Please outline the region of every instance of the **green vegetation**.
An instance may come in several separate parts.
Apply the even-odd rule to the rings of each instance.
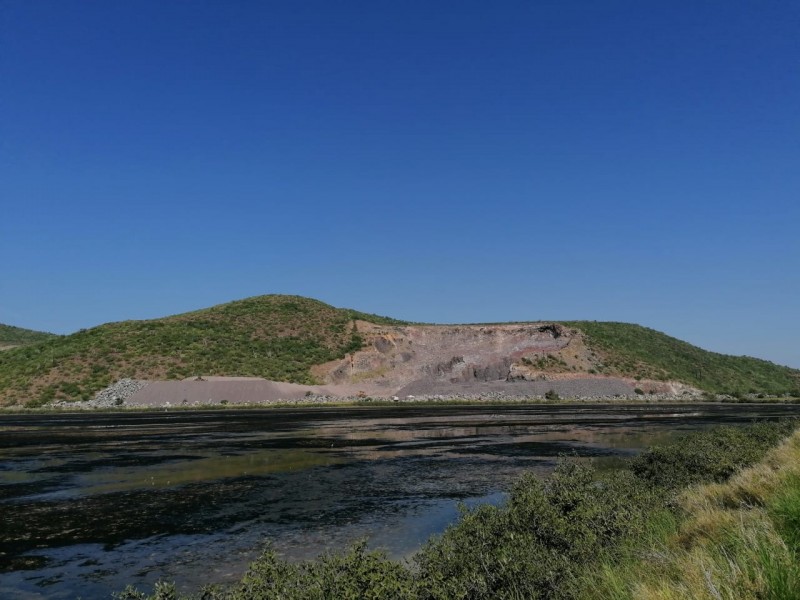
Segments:
[[[362,542],[343,553],[328,554],[316,560],[298,564],[285,563],[269,551],[251,565],[243,580],[229,588],[207,588],[198,595],[207,600],[362,598],[434,600],[459,599],[530,599],[641,598],[634,584],[661,570],[680,579],[682,564],[675,568],[654,545],[677,530],[685,536],[676,543],[676,550],[706,534],[703,514],[684,499],[699,494],[733,510],[753,510],[756,485],[745,485],[742,474],[730,481],[738,492],[710,494],[685,489],[688,483],[713,483],[710,489],[724,490],[728,475],[759,461],[798,424],[794,421],[741,428],[724,427],[689,435],[667,446],[652,448],[618,470],[603,473],[574,460],[563,460],[549,478],[523,477],[513,487],[505,505],[463,509],[460,520],[430,542],[413,558],[413,565],[392,561],[379,552],[368,552]],[[759,593],[748,596],[733,572],[712,572],[714,590],[729,584],[730,594],[712,598],[796,598],[800,574],[794,554],[797,540],[796,525],[800,519],[800,431],[792,441],[797,454],[787,458],[771,453],[766,466],[759,466],[761,489],[778,490],[759,504],[791,541],[783,542],[777,534],[760,535],[755,546],[740,545],[750,558],[759,557]],[[180,597],[173,584],[160,583],[151,597],[130,587],[117,596],[122,600],[169,599]],[[774,477],[791,483],[791,491],[762,481],[791,463],[791,475]],[[680,594],[648,596],[654,598],[701,598],[705,595]],[[738,526],[736,520],[725,520],[732,528]],[[664,568],[650,568],[654,560]]]
[[[551,389],[552,390],[548,390],[545,394],[545,400],[552,401],[556,401],[560,400],[560,396],[559,395],[556,391]]]
[[[363,342],[356,325],[356,319],[380,323],[400,323],[391,319],[333,307],[317,301],[300,297],[271,295],[252,298],[163,319],[112,323],[20,348],[11,349],[0,354],[0,404],[24,403],[32,407],[56,399],[77,400],[90,398],[96,391],[123,377],[178,379],[198,375],[258,376],[276,380],[310,384],[315,383],[310,370],[311,366],[339,358],[362,347]]]
[[[720,599],[753,600],[761,599],[794,600],[800,597],[800,430],[758,464],[741,471],[726,482],[690,488],[678,496],[676,518],[662,520],[644,543],[630,544],[616,556],[613,564],[606,558],[583,574],[582,581],[586,600],[658,600],[679,599],[716,600]]]
[[[604,357],[604,373],[661,380],[674,380],[681,381],[711,392],[736,394],[763,393],[778,395],[789,393],[800,397],[800,370],[783,367],[767,361],[749,357],[738,357],[706,351],[687,343],[654,330],[634,324],[607,322],[576,321],[562,323],[580,330],[586,335],[588,346]]]
[[[0,349],[7,346],[21,346],[39,342],[56,337],[54,334],[26,329],[3,324],[0,324]]]
[[[565,361],[556,356],[550,354],[546,354],[534,359],[524,357],[520,360],[525,365],[542,370],[546,370],[552,372],[561,372],[568,371],[569,368]]]
[[[251,298],[162,319],[110,323],[67,336],[53,336],[0,325],[0,334],[11,342],[29,344],[0,352],[0,405],[41,406],[53,400],[84,400],[112,382],[125,377],[149,379],[180,379],[197,375],[253,376],[304,384],[316,383],[311,368],[361,349],[365,342],[356,321],[403,326],[402,321],[330,306],[319,301],[295,296],[270,295]],[[564,323],[583,332],[594,361],[590,373],[682,381],[712,393],[727,393],[738,399],[745,394],[800,395],[800,371],[753,358],[727,356],[708,352],[644,327],[618,323],[580,322]],[[560,356],[549,355],[521,359],[526,365],[550,372],[574,371]],[[384,373],[380,369],[360,375],[376,377]]]

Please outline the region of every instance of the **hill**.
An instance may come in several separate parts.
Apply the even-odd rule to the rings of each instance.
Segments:
[[[0,350],[4,350],[10,348],[39,342],[56,337],[54,334],[26,329],[3,324],[0,324]]]
[[[0,355],[0,403],[39,405],[54,399],[84,400],[119,378],[132,377],[147,379],[179,379],[199,374],[210,375],[255,376],[280,381],[313,383],[310,367],[342,356],[361,347],[363,342],[353,324],[357,318],[377,323],[390,323],[398,321],[345,309],[338,309],[315,300],[293,296],[271,295],[251,298],[192,312],[159,319],[110,323],[26,347],[12,349]]]
[[[800,371],[748,356],[733,356],[707,351],[652,329],[633,324],[609,322],[577,321],[564,324],[574,326],[585,334],[590,346],[605,355],[603,369],[608,373],[661,380],[678,380],[708,391],[733,394],[756,393],[781,394],[789,392],[800,397]]]
[[[65,336],[47,337],[34,344],[0,352],[0,404],[40,405],[55,399],[85,400],[121,377],[154,380],[191,378],[197,375],[252,377],[309,385],[320,384],[367,391],[370,395],[385,396],[401,393],[470,393],[476,390],[500,391],[554,387],[557,382],[574,381],[568,393],[596,387],[611,395],[640,386],[647,392],[669,393],[677,388],[665,382],[680,382],[712,392],[749,392],[782,393],[800,389],[800,371],[756,359],[715,354],[647,328],[621,323],[578,322],[448,326],[411,324],[388,318],[334,307],[315,300],[294,296],[268,295],[159,319],[110,323]]]

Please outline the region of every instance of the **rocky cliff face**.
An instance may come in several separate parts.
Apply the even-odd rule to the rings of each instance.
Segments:
[[[602,369],[604,357],[587,347],[582,332],[556,323],[440,326],[386,326],[357,321],[357,329],[366,342],[364,348],[339,360],[314,367],[313,374],[326,384],[357,387],[372,395],[385,395],[411,389],[421,394],[436,393],[452,388],[467,391],[471,387],[483,389],[488,384],[519,384],[524,387],[525,382],[562,382],[570,380],[609,379],[596,373]],[[626,380],[620,393],[633,393],[633,382]],[[641,382],[655,389],[664,387],[663,382]]]

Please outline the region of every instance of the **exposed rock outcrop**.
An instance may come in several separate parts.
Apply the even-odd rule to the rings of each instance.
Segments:
[[[617,384],[611,385],[609,377],[594,376],[603,373],[602,357],[588,347],[581,332],[558,323],[441,326],[379,325],[358,321],[358,331],[365,341],[364,348],[340,360],[315,367],[312,372],[324,384],[341,386],[356,385],[369,395],[414,394],[447,394],[450,389],[467,393],[472,385],[477,390],[488,385],[522,393],[529,388],[531,393],[538,394],[541,382],[558,381],[562,388],[568,380],[581,380],[580,385],[572,386],[582,395],[590,395],[592,383],[598,388],[597,395],[633,394],[635,386],[624,378],[616,378]],[[653,381],[652,389],[662,389],[665,385]]]

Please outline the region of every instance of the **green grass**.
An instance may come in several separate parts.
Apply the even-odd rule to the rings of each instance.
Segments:
[[[800,557],[800,474],[792,474],[785,482],[780,491],[774,493],[768,505],[769,515],[777,530],[791,551]]]
[[[582,597],[588,600],[670,600],[674,599],[795,600],[800,597],[800,555],[798,545],[800,521],[800,430],[773,450],[758,463],[740,471],[726,481],[687,488],[676,499],[675,519],[668,527],[654,528],[654,535],[631,543],[616,556],[607,557],[581,574]]]
[[[633,377],[681,381],[711,392],[736,394],[755,393],[778,394],[792,393],[796,396],[800,395],[800,370],[784,367],[767,361],[745,356],[737,357],[707,351],[652,329],[632,324],[609,322],[574,321],[562,323],[580,330],[586,335],[589,346],[605,357],[605,372]]]

